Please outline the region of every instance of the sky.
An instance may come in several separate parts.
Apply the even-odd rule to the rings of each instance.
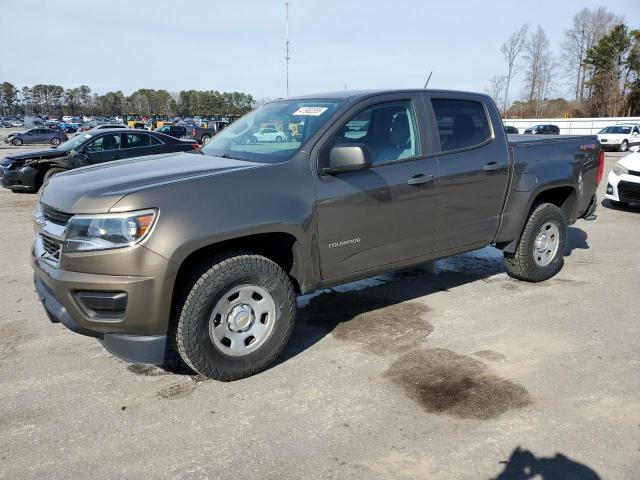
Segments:
[[[165,89],[172,92],[191,89],[247,92],[257,99],[286,97],[285,38],[285,8],[282,0],[180,0],[81,0],[2,0],[4,14],[0,19],[0,42],[3,53],[0,63],[0,81],[8,81],[19,87],[40,83],[57,84],[68,88],[86,84],[98,93],[120,89],[127,95],[139,88]],[[502,43],[523,23],[542,26],[557,54],[565,31],[570,28],[573,15],[584,7],[606,6],[610,11],[624,16],[631,27],[640,29],[640,3],[635,0],[580,0],[492,1],[366,0],[290,0],[289,15],[290,48],[289,79],[291,96],[348,89],[391,88],[422,88],[430,71],[434,71],[429,88],[483,91],[493,75],[505,73],[505,66],[499,50]],[[511,91],[520,94],[521,74]],[[570,89],[561,85],[556,94],[568,94]]]

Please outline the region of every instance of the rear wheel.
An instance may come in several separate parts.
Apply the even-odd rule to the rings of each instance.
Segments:
[[[23,145],[23,140],[18,138],[14,138],[11,142],[14,146],[19,146]]]
[[[265,257],[249,254],[235,254],[214,259],[192,277],[186,297],[180,306],[175,335],[175,342],[181,357],[194,370],[204,376],[217,380],[228,381],[249,376],[268,368],[282,351],[290,336],[294,323],[296,306],[294,289],[288,276],[280,266]]]
[[[58,146],[61,142],[61,140],[57,137],[53,137],[50,142],[52,146]]]
[[[619,151],[622,152],[626,152],[628,149],[628,142],[627,140],[623,140],[619,148]]]
[[[283,140],[281,136],[277,136],[276,139],[276,143],[281,143]]]
[[[567,224],[562,210],[553,204],[544,203],[539,205],[534,209],[529,218],[522,234],[518,245],[514,253],[505,253],[505,260],[507,272],[510,276],[524,281],[537,282],[546,280],[554,276],[561,270],[564,261],[563,257],[567,240]]]

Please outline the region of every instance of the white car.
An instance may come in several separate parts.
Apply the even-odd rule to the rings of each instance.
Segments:
[[[606,191],[606,198],[615,205],[625,206],[631,203],[636,203],[640,204],[640,154],[638,145],[631,148],[633,152],[618,161],[608,175]]]
[[[640,144],[640,126],[631,124],[618,124],[616,125],[608,126],[601,130],[597,135],[603,149],[614,149],[623,152],[627,151],[631,146]]]
[[[264,128],[254,133],[254,137],[256,141],[261,142],[275,142],[279,143],[286,140],[286,136],[284,132],[277,130],[273,128]]]

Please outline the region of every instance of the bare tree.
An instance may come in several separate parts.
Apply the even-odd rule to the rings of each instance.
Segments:
[[[587,51],[591,48],[617,24],[623,23],[623,18],[610,12],[603,6],[593,10],[584,8],[573,17],[573,26],[565,32],[565,37],[562,47],[562,60],[567,74],[574,78],[573,82],[575,86],[575,99],[580,102],[584,97],[585,88],[592,72],[584,63]]]
[[[506,112],[508,105],[508,94],[511,81],[518,72],[517,62],[523,50],[527,38],[528,24],[523,24],[520,29],[513,33],[507,41],[502,45],[501,50],[503,56],[507,64],[507,73],[504,77],[504,88],[503,117]]]
[[[524,47],[525,53],[524,57],[525,63],[525,88],[527,100],[531,101],[539,99],[544,89],[542,86],[544,82],[543,79],[545,70],[551,61],[551,53],[548,39],[543,29],[539,25],[534,33],[533,32],[527,40]]]
[[[497,105],[502,101],[504,97],[504,93],[507,87],[507,76],[503,75],[494,75],[489,81],[488,85],[485,88],[486,93],[491,96],[496,104]],[[503,115],[505,113],[503,110]]]

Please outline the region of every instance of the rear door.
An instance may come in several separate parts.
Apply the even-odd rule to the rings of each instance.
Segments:
[[[505,136],[501,129],[501,121],[493,104],[489,104],[488,97],[462,94],[458,95],[431,93],[424,93],[426,102],[437,125],[437,133],[435,141],[439,143],[439,195],[435,244],[435,251],[440,252],[468,245],[491,242],[497,230],[507,187],[509,171],[509,155]]]
[[[370,169],[333,175],[316,175],[316,186],[320,260],[323,279],[334,278],[430,254],[433,250],[434,232],[437,198],[437,163],[427,130],[427,121],[419,94],[379,95],[366,100],[351,108],[325,135],[312,152],[312,157],[317,159],[319,170],[328,163],[328,154],[333,145],[348,143],[364,144],[371,153],[373,165]]]
[[[130,158],[143,156],[152,154],[151,137],[150,135],[143,133],[139,133],[128,133],[124,135],[125,139],[122,153],[124,158]]]

